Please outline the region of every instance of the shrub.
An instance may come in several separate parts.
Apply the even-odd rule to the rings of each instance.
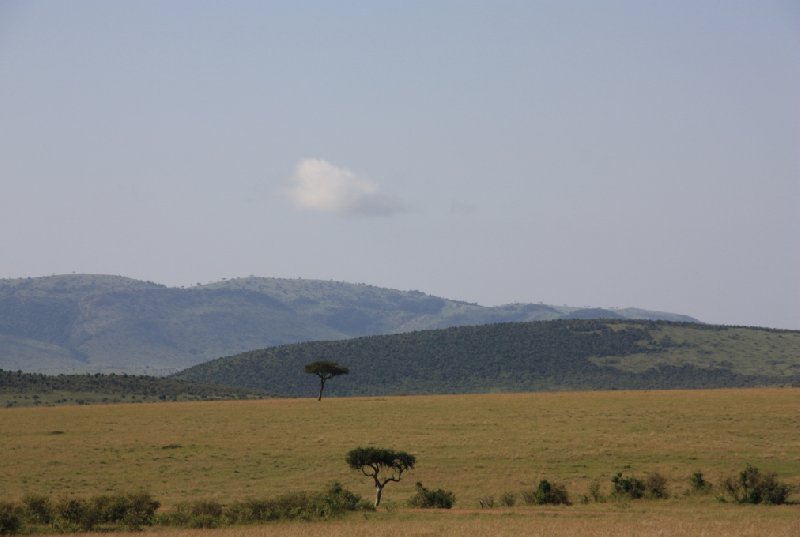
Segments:
[[[96,513],[92,508],[88,500],[72,498],[63,498],[56,503],[54,511],[55,515],[54,523],[57,530],[67,533],[67,532],[88,531],[94,528],[97,521]]]
[[[569,505],[570,503],[565,486],[560,484],[551,483],[547,480],[540,480],[536,489],[523,492],[522,496],[525,503],[529,505],[542,505],[547,504],[556,505],[560,504]]]
[[[408,505],[412,507],[427,508],[438,508],[451,509],[455,501],[455,496],[453,492],[442,489],[430,490],[424,487],[421,482],[416,482],[416,494],[408,500]]]
[[[318,509],[317,515],[326,518],[333,516],[337,516],[347,511],[364,510],[371,510],[375,508],[369,503],[365,501],[358,495],[346,489],[337,481],[328,484],[321,495],[319,495],[317,502],[322,509]]]
[[[198,501],[192,502],[185,505],[192,516],[209,516],[215,518],[221,518],[223,511],[223,506],[218,502],[211,500],[200,500]]]
[[[617,473],[612,479],[614,496],[618,497],[626,497],[632,499],[639,499],[643,497],[645,493],[645,486],[644,482],[637,478],[631,476],[629,477],[623,477],[622,473]]]
[[[516,495],[512,492],[506,492],[501,495],[500,500],[500,504],[507,507],[513,507],[516,502]]]
[[[666,478],[657,471],[647,476],[644,480],[631,476],[624,477],[622,473],[618,473],[612,478],[613,488],[613,495],[618,498],[640,499],[646,497],[656,499],[662,499],[668,497]]]
[[[648,475],[644,482],[646,496],[655,499],[664,499],[668,497],[667,484],[666,478],[658,472],[653,473]]]
[[[0,535],[13,535],[18,533],[23,525],[20,517],[20,510],[18,506],[9,502],[0,502]]]
[[[275,521],[285,519],[293,519],[297,518],[308,519],[312,517],[309,511],[309,496],[305,493],[290,493],[272,499],[260,500],[251,499],[244,502],[235,503],[225,509],[225,519],[232,524],[242,524]]]
[[[126,510],[121,522],[129,529],[139,529],[143,526],[155,524],[155,513],[160,506],[160,502],[154,500],[150,494],[145,492],[141,492],[126,495]]]
[[[121,525],[131,530],[138,530],[147,525],[152,525],[155,520],[155,512],[161,504],[152,498],[150,494],[145,492],[129,494],[105,495],[93,497],[90,502],[90,508],[93,514],[93,518],[96,524],[102,524]]]
[[[235,524],[264,522],[287,519],[326,519],[341,515],[345,512],[363,509],[373,509],[361,497],[344,488],[339,482],[332,482],[321,493],[308,493],[302,492],[286,494],[272,499],[264,500],[250,500],[235,503],[224,510],[225,518],[229,523]]]
[[[690,478],[690,482],[691,490],[695,492],[702,492],[700,493],[708,492],[711,488],[712,485],[705,478],[703,473],[698,470],[693,473]]]
[[[268,505],[272,508],[269,514],[270,519],[274,520],[302,518],[308,518],[306,506],[308,502],[307,494],[301,491],[297,493],[292,493],[279,496],[271,500]]]
[[[175,511],[164,517],[162,519],[165,524],[196,529],[203,528],[215,528],[219,527],[225,523],[223,516],[223,506],[218,502],[206,500],[201,500],[192,502],[184,502],[177,505]]]
[[[233,503],[225,508],[225,516],[229,523],[234,524],[250,524],[259,521],[258,517],[262,511],[261,504],[258,500],[247,500]]]
[[[730,494],[737,503],[764,504],[778,505],[786,503],[790,487],[777,481],[776,473],[763,474],[756,468],[748,464],[745,469],[739,474],[738,479],[732,478],[726,479],[723,484],[724,489]]]
[[[63,498],[53,505],[48,497],[37,495],[27,496],[23,501],[28,521],[40,524],[51,524],[60,532],[90,531],[99,525],[123,526],[130,530],[137,530],[146,525],[155,523],[155,513],[160,504],[151,497],[149,493],[141,492],[134,494],[102,495],[87,499]]]
[[[22,501],[28,521],[35,524],[52,524],[54,517],[54,508],[49,496],[31,494],[24,497]]]
[[[90,498],[87,508],[91,513],[95,523],[115,523],[123,517],[126,509],[124,502],[120,496],[101,495]]]

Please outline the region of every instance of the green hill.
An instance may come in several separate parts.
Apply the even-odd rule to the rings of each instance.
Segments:
[[[316,360],[334,360],[350,368],[350,373],[330,381],[330,395],[377,395],[547,390],[700,388],[789,384],[800,382],[800,332],[651,321],[610,320],[557,320],[553,321],[487,325],[281,346],[225,357],[179,372],[175,378],[261,389],[277,395],[295,396],[314,395],[316,377],[304,374],[303,365]]]
[[[265,347],[305,341],[345,339],[360,336],[502,322],[558,319],[570,316],[599,317],[630,317],[693,321],[689,316],[639,310],[613,310],[566,308],[536,304],[515,304],[491,308],[432,296],[416,291],[400,291],[359,284],[298,279],[242,278],[183,289],[109,275],[67,275],[59,276],[0,280],[0,369],[52,373],[109,372],[163,375],[225,355]]]
[[[268,395],[258,390],[201,384],[175,379],[160,378],[147,376],[87,374],[79,375],[47,375],[7,371],[0,369],[0,406],[5,407],[30,406],[49,406],[65,404],[81,404],[127,402],[183,401],[262,398]]]

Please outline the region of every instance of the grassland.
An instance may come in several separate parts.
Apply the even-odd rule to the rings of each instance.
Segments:
[[[796,537],[800,532],[796,506],[749,508],[719,504],[710,509],[698,507],[678,507],[648,502],[644,505],[603,504],[596,507],[575,506],[561,509],[519,508],[479,512],[466,512],[459,510],[448,512],[377,513],[333,521],[280,523],[215,530],[150,530],[166,537],[446,537],[739,537]],[[130,533],[104,533],[104,537],[130,537]]]
[[[717,503],[712,496],[684,497],[690,473],[700,468],[713,483],[751,463],[793,485],[800,484],[800,394],[799,388],[698,391],[550,393],[377,398],[301,399],[3,409],[0,413],[0,447],[7,460],[0,468],[2,499],[14,500],[32,492],[59,496],[147,490],[167,507],[184,500],[213,499],[223,502],[275,495],[292,490],[316,490],[327,481],[337,480],[366,497],[372,493],[368,482],[344,464],[345,452],[359,445],[372,444],[406,450],[417,455],[418,467],[400,483],[388,486],[384,499],[390,511],[347,520],[340,535],[499,535],[523,532],[532,535],[660,535],[654,529],[665,524],[676,530],[668,535],[797,535],[799,515],[797,505],[780,508],[737,506]],[[612,474],[618,471],[636,475],[657,471],[669,478],[672,500],[581,505],[553,509],[526,507],[477,511],[478,497],[532,489],[541,478],[563,482],[576,501],[597,481],[608,494]],[[459,511],[439,514],[410,512],[401,508],[417,481],[455,491]],[[230,530],[237,535],[337,535],[342,522],[331,525],[306,524]],[[766,524],[761,531],[747,532],[759,520]]]

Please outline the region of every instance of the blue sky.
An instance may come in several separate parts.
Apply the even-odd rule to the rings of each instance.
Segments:
[[[408,289],[490,305],[517,301],[599,306],[635,306],[687,313],[708,322],[800,328],[800,4],[792,1],[431,2],[299,2],[13,1],[0,2],[0,278],[76,272],[118,274],[176,285],[250,275],[334,279]]]

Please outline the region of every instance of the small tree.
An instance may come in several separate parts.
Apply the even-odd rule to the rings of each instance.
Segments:
[[[399,482],[403,472],[414,468],[416,460],[415,456],[405,452],[371,447],[360,447],[350,451],[345,460],[352,470],[360,470],[365,476],[372,477],[376,491],[375,507],[379,507],[383,489],[388,482]]]
[[[326,381],[340,375],[349,374],[349,368],[341,366],[338,363],[329,361],[316,361],[305,365],[305,370],[306,374],[312,374],[317,375],[320,379],[320,386],[318,400],[321,400],[322,395]]]

